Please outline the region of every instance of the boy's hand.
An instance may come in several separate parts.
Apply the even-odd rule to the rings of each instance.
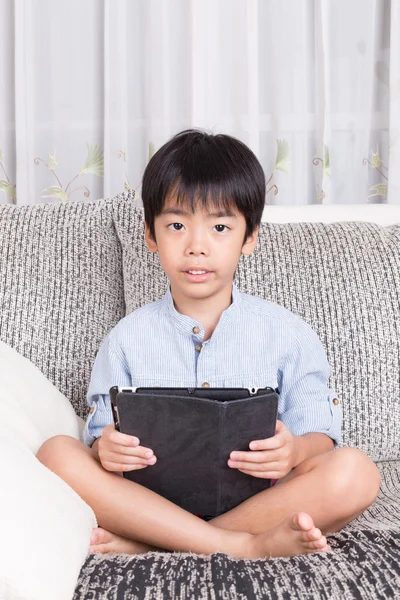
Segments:
[[[150,449],[139,445],[140,441],[138,438],[122,433],[115,429],[114,424],[110,424],[104,428],[98,443],[98,452],[100,461],[102,465],[106,470],[116,472],[124,472],[142,469],[150,465],[154,465],[156,461],[153,451]]]
[[[284,424],[278,420],[276,430],[276,435],[268,439],[252,441],[250,444],[251,451],[233,451],[230,455],[228,462],[228,466],[235,468],[242,472],[259,478],[272,479],[278,479],[282,478],[292,469],[295,464],[296,454],[296,438]]]

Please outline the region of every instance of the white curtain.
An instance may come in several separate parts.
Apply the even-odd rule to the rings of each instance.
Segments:
[[[128,187],[138,188],[150,155],[177,132],[192,126],[227,133],[247,143],[260,159],[268,180],[266,202],[272,204],[348,203],[400,202],[400,0],[0,0],[0,202],[28,203],[69,201],[111,196]]]

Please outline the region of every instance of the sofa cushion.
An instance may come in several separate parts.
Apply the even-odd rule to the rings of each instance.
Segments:
[[[257,247],[251,256],[240,258],[235,281],[240,290],[279,303],[300,316],[314,328],[324,345],[331,368],[329,386],[336,391],[343,405],[344,416],[343,431],[343,444],[355,446],[363,450],[376,460],[400,458],[400,439],[398,426],[400,415],[400,225],[384,227],[370,223],[344,222],[331,224],[313,223],[283,224],[262,223]],[[128,200],[115,216],[117,232],[122,242],[126,308],[128,312],[162,297],[167,287],[167,280],[160,266],[158,255],[148,252],[143,239],[143,209]]]
[[[0,205],[0,339],[31,360],[73,404],[77,413],[84,418],[87,414],[86,395],[92,365],[100,342],[125,313],[122,273],[121,248],[113,223],[113,211],[125,198],[118,197],[114,199],[60,204],[38,204],[31,206]]]

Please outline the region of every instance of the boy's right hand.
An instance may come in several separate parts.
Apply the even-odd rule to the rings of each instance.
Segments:
[[[124,472],[142,469],[150,465],[154,465],[157,460],[152,450],[148,448],[140,446],[140,441],[137,437],[128,435],[117,431],[113,423],[104,428],[98,443],[98,452],[100,461],[102,465],[106,470],[116,472]]]

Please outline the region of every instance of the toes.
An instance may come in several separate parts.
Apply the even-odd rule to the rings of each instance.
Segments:
[[[318,547],[310,549],[310,552],[313,553],[329,552],[331,549],[331,547],[327,544],[326,544],[322,547]]]
[[[98,531],[97,529],[93,529],[92,532],[90,542],[91,545],[93,545],[97,544],[98,540]]]
[[[112,540],[112,534],[108,531],[100,527],[93,530],[92,535],[93,541],[91,538],[91,544],[93,545],[97,545],[107,543]]]
[[[322,533],[321,533],[320,529],[314,527],[310,530],[302,532],[302,540],[306,542],[311,541],[309,542],[317,541],[322,537]]]
[[[107,554],[113,551],[110,544],[102,544],[98,545],[90,545],[89,552],[90,553],[96,553]]]
[[[104,546],[112,542],[114,535],[107,531],[102,528],[96,528],[92,530],[90,542],[90,548],[97,548],[93,551],[104,553]]]
[[[327,544],[326,538],[322,535],[321,538],[317,540],[307,542],[307,547],[313,550],[317,550],[321,551],[327,547],[329,548]]]
[[[314,525],[313,521],[310,515],[304,512],[300,512],[295,514],[291,516],[291,527],[298,531],[308,531],[313,529]]]

